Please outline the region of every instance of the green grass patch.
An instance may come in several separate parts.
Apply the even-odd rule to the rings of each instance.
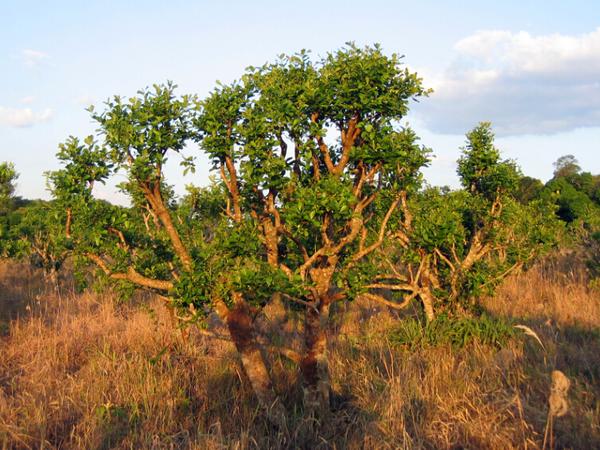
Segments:
[[[396,329],[391,332],[389,337],[392,344],[412,349],[443,346],[451,346],[455,348],[461,348],[472,342],[495,346],[500,348],[505,346],[507,342],[518,335],[518,331],[514,328],[512,323],[483,314],[478,317],[451,318],[446,315],[440,315],[433,321],[426,325],[414,318],[403,320]]]

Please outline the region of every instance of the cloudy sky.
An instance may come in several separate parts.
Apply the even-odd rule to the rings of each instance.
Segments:
[[[437,156],[426,174],[430,183],[456,185],[455,163],[466,132],[481,120],[492,120],[503,155],[517,160],[525,173],[545,180],[552,176],[552,162],[563,154],[574,154],[584,169],[600,174],[600,2],[592,0],[418,1],[306,1],[301,2],[253,1],[210,2],[206,1],[52,1],[0,0],[0,161],[14,161],[20,174],[19,193],[26,197],[46,197],[43,172],[57,167],[54,157],[57,144],[70,135],[82,136],[95,130],[84,108],[115,94],[130,95],[152,83],[174,80],[182,93],[206,94],[218,80],[228,82],[238,77],[246,66],[262,64],[276,55],[309,48],[318,57],[351,41],[361,44],[381,43],[386,52],[404,54],[406,64],[423,76],[426,85],[436,92],[415,106],[407,119]],[[205,184],[209,174],[204,168],[182,180],[173,162],[170,173],[180,192],[186,182]],[[115,198],[110,185],[100,190],[100,196]]]

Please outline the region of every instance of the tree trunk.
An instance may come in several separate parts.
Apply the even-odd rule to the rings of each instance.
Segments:
[[[422,288],[419,295],[422,301],[426,320],[428,324],[432,322],[435,318],[434,307],[433,302],[434,304],[434,299],[428,286],[424,288]]]
[[[243,368],[251,384],[253,391],[262,407],[266,410],[269,420],[274,424],[280,427],[285,427],[285,410],[280,400],[274,392],[272,382],[266,363],[255,336],[253,321],[246,303],[238,298],[233,308],[226,313],[226,323],[233,342],[240,355]]]
[[[305,319],[305,351],[300,366],[304,384],[303,389],[305,411],[309,416],[322,417],[330,410],[330,382],[327,349],[327,322],[329,314],[329,305],[321,301],[317,308],[307,308]]]

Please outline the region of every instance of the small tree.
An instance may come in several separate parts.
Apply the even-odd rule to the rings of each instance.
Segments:
[[[8,256],[11,250],[10,251],[11,244],[8,237],[9,230],[8,228],[9,224],[8,215],[12,209],[14,192],[15,190],[15,182],[18,177],[13,164],[8,162],[2,162],[0,165],[0,256]]]
[[[9,223],[7,236],[10,246],[6,256],[18,259],[29,257],[30,262],[35,266],[42,269],[46,278],[51,281],[55,288],[58,288],[58,272],[63,265],[70,252],[71,244],[64,234],[65,219],[55,202],[37,200],[30,202],[24,206],[17,209],[9,215]]]
[[[15,190],[15,183],[18,177],[18,175],[12,163],[8,162],[2,162],[0,165],[0,214],[6,214],[11,208]]]
[[[448,191],[432,188],[412,195],[403,215],[394,220],[396,243],[391,244],[377,255],[381,272],[376,278],[378,282],[369,284],[367,296],[397,309],[406,308],[414,298],[421,300],[427,321],[432,321],[438,308],[456,311],[462,300],[468,300],[480,293],[482,288],[491,288],[510,273],[532,259],[554,242],[556,234],[556,222],[552,220],[552,207],[542,202],[532,202],[526,205],[519,204],[513,197],[519,178],[518,170],[513,162],[501,160],[499,152],[493,145],[493,135],[489,123],[482,123],[467,135],[467,144],[458,163],[458,171],[464,190]],[[372,294],[387,291],[399,294],[400,298],[390,301]]]

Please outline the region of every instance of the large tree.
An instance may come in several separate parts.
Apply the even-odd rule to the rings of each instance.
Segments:
[[[228,198],[226,209],[232,231],[244,236],[244,242],[254,242],[237,250],[240,264],[232,267],[231,278],[243,267],[244,276],[232,295],[236,302],[261,308],[276,291],[290,301],[305,308],[304,335],[305,348],[300,362],[307,410],[314,413],[328,409],[330,388],[327,354],[327,324],[332,303],[352,299],[362,284],[360,262],[384,242],[390,217],[405,199],[405,188],[419,180],[418,170],[427,162],[427,151],[417,144],[415,134],[408,128],[399,127],[398,123],[407,114],[409,101],[428,94],[417,75],[402,67],[398,55],[386,56],[379,47],[358,48],[350,45],[315,62],[305,53],[281,57],[276,63],[249,69],[239,82],[217,88],[202,104],[202,111],[197,123],[200,145],[210,156],[227,190]],[[264,290],[256,286],[271,282]]]

